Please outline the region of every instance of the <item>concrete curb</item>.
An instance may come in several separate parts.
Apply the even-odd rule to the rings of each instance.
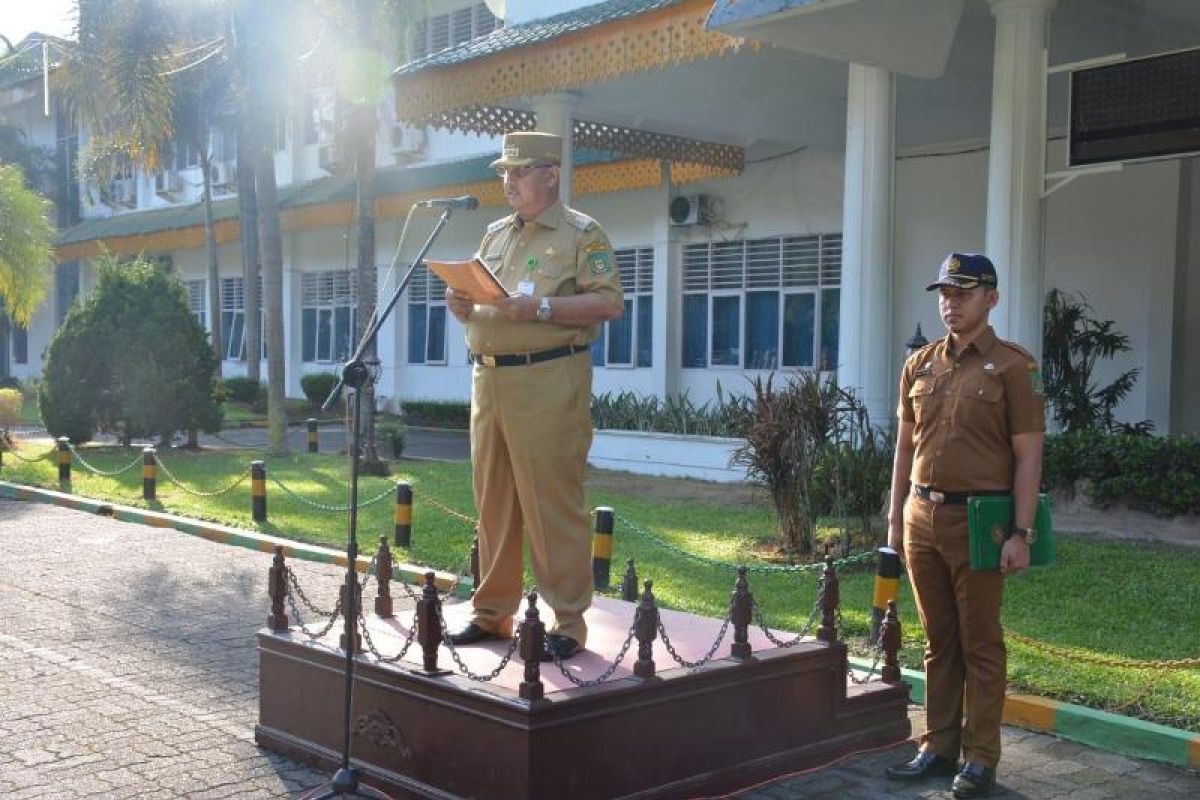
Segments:
[[[1002,722],[1021,728],[1054,735],[1096,748],[1142,759],[1148,759],[1190,769],[1200,769],[1200,734],[1184,731],[1159,724],[1029,694],[1011,693],[1006,696]],[[902,680],[909,684],[913,703],[924,704],[926,695],[925,674],[919,671],[902,669]],[[854,668],[864,671],[870,669],[872,661],[852,656],[849,661]]]
[[[0,481],[0,498],[52,504],[152,527],[169,528],[214,542],[242,547],[272,554],[276,546],[282,546],[285,557],[346,566],[344,551],[298,542],[259,532],[194,519],[41,488]],[[444,591],[455,585],[455,596],[465,599],[469,598],[473,587],[471,577],[460,577],[434,569],[436,587]],[[393,579],[412,584],[420,584],[429,570],[418,565],[394,564],[392,574]],[[356,564],[358,572],[366,571],[371,557],[359,555]]]

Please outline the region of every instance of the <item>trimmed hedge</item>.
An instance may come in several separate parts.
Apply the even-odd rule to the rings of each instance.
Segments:
[[[315,409],[319,409],[322,403],[326,400],[339,379],[338,375],[332,372],[307,373],[301,377],[301,387],[310,405]]]
[[[403,402],[403,417],[407,425],[422,427],[460,429],[468,429],[470,424],[470,403],[454,401],[431,401],[414,400]]]
[[[265,399],[267,390],[266,384],[243,376],[235,376],[222,379],[229,400],[249,405],[253,405]]]
[[[1200,515],[1200,438],[1193,436],[1175,436],[1155,437],[1083,432],[1047,435],[1043,469],[1043,484],[1046,489],[1072,491],[1081,480],[1088,500],[1101,508],[1120,503],[1132,509],[1145,511],[1161,516]]]

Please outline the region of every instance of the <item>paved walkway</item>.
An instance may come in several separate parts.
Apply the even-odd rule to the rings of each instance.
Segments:
[[[265,579],[270,557],[248,550],[213,544],[170,530],[148,528],[49,506],[0,501],[0,776],[0,798],[262,798],[295,796],[328,777],[254,746],[252,730],[257,716],[257,657],[254,634],[267,615]],[[1085,748],[1052,737],[1006,728],[1001,798],[1058,798],[1067,799],[1200,797],[1200,775]],[[900,787],[879,778],[884,765],[907,758],[911,744],[887,751],[856,756],[832,767],[743,792],[745,800],[795,800],[799,798],[949,798],[944,786]],[[331,605],[342,575],[336,568],[292,561],[300,580],[319,605]]]

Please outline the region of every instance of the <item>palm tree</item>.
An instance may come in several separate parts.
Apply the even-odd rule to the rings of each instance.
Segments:
[[[49,219],[49,202],[26,187],[20,169],[14,165],[0,163],[0,299],[10,318],[18,325],[26,327],[45,296],[49,282],[49,269],[54,262],[53,247],[57,234]]]

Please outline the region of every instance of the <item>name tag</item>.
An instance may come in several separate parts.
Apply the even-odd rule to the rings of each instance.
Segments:
[[[532,296],[534,295],[535,285],[533,281],[527,280],[518,281],[517,288],[517,295]]]

